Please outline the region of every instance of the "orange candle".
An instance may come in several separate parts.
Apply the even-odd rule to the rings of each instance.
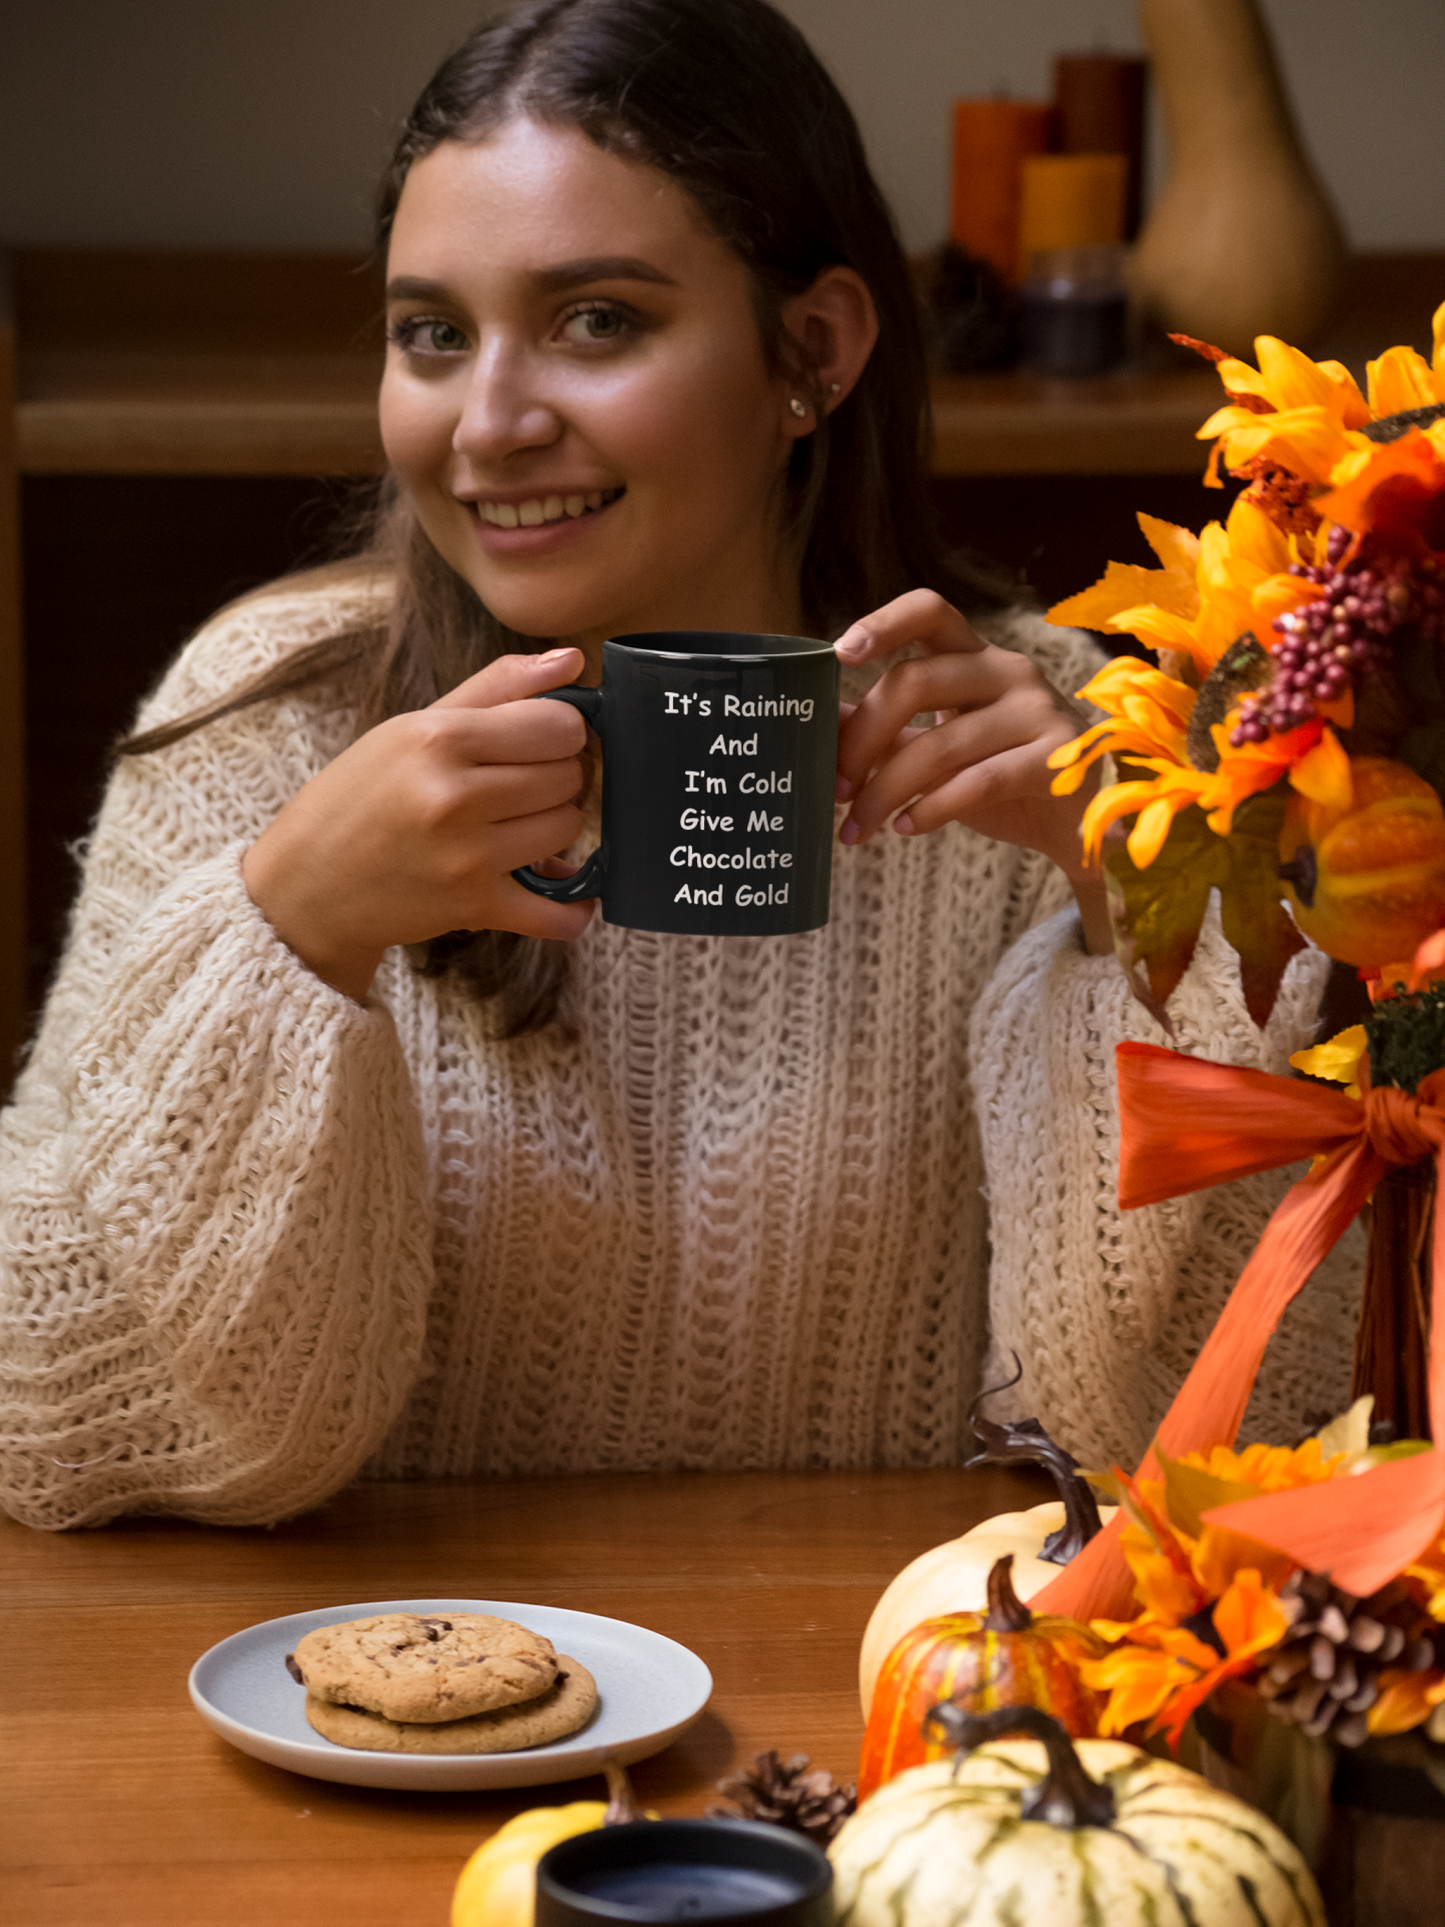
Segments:
[[[1123,238],[1128,158],[1120,152],[1111,154],[1035,155],[1022,160],[1019,230],[1019,269],[1026,272],[1029,254],[1039,250],[1117,243]]]
[[[997,98],[954,102],[951,238],[971,255],[989,260],[1004,277],[1014,279],[1019,266],[1019,225],[1022,167],[1025,157],[1043,153],[1048,146],[1052,111],[1048,103]]]

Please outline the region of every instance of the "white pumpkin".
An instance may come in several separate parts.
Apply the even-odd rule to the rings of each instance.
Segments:
[[[860,1697],[865,1721],[870,1713],[875,1684],[885,1658],[901,1638],[922,1621],[956,1611],[982,1611],[986,1606],[988,1574],[999,1557],[1013,1554],[1012,1582],[1017,1598],[1025,1603],[1061,1572],[1062,1567],[1039,1556],[1047,1538],[1066,1524],[1066,1510],[1062,1501],[1051,1501],[1025,1510],[995,1515],[958,1538],[925,1552],[897,1575],[880,1598],[866,1630],[860,1655]],[[1100,1507],[1100,1521],[1106,1525],[1116,1508]]]
[[[1102,1799],[1093,1820],[1078,1821],[1079,1806],[1050,1785],[1050,1758],[1039,1741],[994,1739],[974,1749],[958,1768],[946,1759],[907,1770],[878,1789],[842,1828],[829,1851],[834,1867],[838,1927],[1103,1927],[1327,1927],[1313,1877],[1296,1849],[1264,1816],[1190,1772],[1115,1740],[1076,1741],[1073,1788]],[[1050,1818],[1025,1816],[1034,1789],[1043,1790]]]

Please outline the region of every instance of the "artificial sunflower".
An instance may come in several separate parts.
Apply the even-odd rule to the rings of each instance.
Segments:
[[[1073,793],[1094,761],[1109,752],[1153,773],[1107,786],[1089,805],[1081,826],[1087,858],[1095,860],[1108,826],[1125,815],[1138,815],[1128,841],[1129,859],[1142,871],[1158,855],[1179,812],[1198,803],[1216,835],[1229,836],[1239,803],[1284,778],[1316,800],[1349,800],[1349,765],[1327,720],[1349,722],[1353,703],[1348,691],[1286,730],[1239,731],[1236,706],[1267,673],[1266,637],[1278,617],[1309,602],[1318,590],[1302,574],[1300,539],[1281,531],[1257,505],[1241,498],[1224,525],[1210,524],[1200,536],[1141,514],[1140,526],[1163,566],[1158,571],[1112,564],[1101,582],[1049,610],[1049,620],[1134,634],[1155,650],[1171,650],[1188,662],[1197,687],[1130,657],[1115,658],[1078,695],[1107,713],[1108,718],[1050,756],[1056,794]]]
[[[1290,1625],[1276,1589],[1288,1575],[1288,1561],[1236,1535],[1206,1525],[1191,1536],[1167,1512],[1169,1483],[1134,1482],[1116,1471],[1114,1477],[1129,1520],[1120,1541],[1143,1611],[1132,1621],[1093,1620],[1092,1629],[1116,1648],[1101,1659],[1082,1663],[1080,1671],[1087,1684],[1110,1696],[1098,1730],[1113,1735],[1144,1719],[1176,1745],[1188,1716],[1222,1681],[1254,1670],[1258,1657],[1285,1637]],[[1220,1493],[1239,1489],[1208,1470],[1201,1455],[1193,1454],[1169,1469],[1174,1485],[1187,1494],[1190,1476],[1207,1478]]]
[[[1418,556],[1445,548],[1445,306],[1433,315],[1433,353],[1430,362],[1412,348],[1396,345],[1367,366],[1367,397],[1338,362],[1317,363],[1272,336],[1256,340],[1259,369],[1204,349],[1216,363],[1229,400],[1197,433],[1214,441],[1205,480],[1220,487],[1219,466],[1252,478],[1263,496],[1279,470],[1303,484],[1309,497],[1307,520],[1321,518],[1351,532],[1357,541],[1372,532],[1383,546]]]
[[[1367,1397],[1322,1432],[1293,1449],[1256,1444],[1239,1452],[1223,1446],[1165,1461],[1163,1480],[1132,1480],[1116,1470],[1108,1483],[1127,1514],[1121,1544],[1142,1610],[1132,1621],[1092,1620],[1092,1629],[1115,1649],[1080,1669],[1087,1683],[1110,1697],[1099,1731],[1112,1735],[1143,1719],[1176,1743],[1189,1716],[1223,1680],[1256,1672],[1261,1658],[1288,1636],[1292,1621],[1280,1598],[1293,1566],[1288,1556],[1201,1516],[1216,1506],[1266,1493],[1295,1490],[1345,1476],[1367,1457],[1370,1401]],[[1422,1689],[1411,1683],[1383,1706],[1379,1719],[1402,1717]],[[1410,1724],[1429,1715],[1428,1705]]]
[[[1241,496],[1224,524],[1210,523],[1198,538],[1185,529],[1140,513],[1139,526],[1163,566],[1157,570],[1113,563],[1094,586],[1050,608],[1046,618],[1052,623],[1134,635],[1153,651],[1170,650],[1184,657],[1201,682],[1240,639],[1253,635],[1261,650],[1275,643],[1274,621],[1318,597],[1319,589],[1297,570],[1319,559],[1313,537],[1304,541],[1281,530],[1257,504]]]

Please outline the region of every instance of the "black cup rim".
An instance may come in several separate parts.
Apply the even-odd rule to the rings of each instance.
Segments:
[[[565,1906],[586,1906],[598,1921],[614,1921],[621,1927],[651,1918],[634,1907],[590,1896],[569,1885],[566,1876],[575,1861],[584,1861],[605,1841],[620,1865],[641,1866],[654,1859],[678,1858],[677,1849],[687,1844],[703,1846],[728,1837],[736,1850],[725,1863],[787,1872],[800,1882],[800,1892],[785,1905],[814,1906],[828,1896],[833,1884],[833,1867],[821,1849],[805,1836],[774,1826],[746,1819],[677,1817],[652,1821],[644,1820],[590,1830],[555,1843],[541,1858],[536,1869],[537,1892]],[[770,1903],[752,1913],[734,1916],[739,1922],[764,1921],[777,1912],[778,1903]],[[656,1847],[660,1852],[628,1852],[633,1848]]]
[[[713,662],[756,664],[761,662],[794,660],[811,656],[833,656],[832,644],[817,639],[762,632],[677,631],[627,633],[606,639],[603,647],[621,649],[640,658],[702,663]],[[743,642],[766,643],[771,647],[732,651],[718,645]],[[692,639],[694,648],[665,648],[658,645]]]

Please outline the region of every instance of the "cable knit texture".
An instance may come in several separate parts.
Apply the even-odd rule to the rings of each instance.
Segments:
[[[344,704],[317,691],[255,707],[117,770],[91,840],[68,947],[34,1052],[0,1132],[0,1293],[4,1504],[40,1527],[93,1523],[136,1509],[248,1524],[312,1506],[354,1476],[502,1475],[588,1469],[933,1465],[963,1457],[984,1342],[989,1233],[981,1181],[987,1154],[994,1213],[994,1315],[1001,1343],[1022,1352],[1031,1407],[1088,1458],[1133,1453],[1183,1370],[1264,1221],[1265,1181],[1121,1218],[1114,1205],[1112,1049],[1119,1036],[1154,1034],[1112,962],[1083,956],[1063,879],[1044,859],[953,829],[837,852],[829,927],[789,939],[687,939],[594,925],[576,947],[562,1025],[506,1044],[489,1040],[486,1010],[389,952],[365,1009],[316,980],[276,937],[241,885],[239,856],[286,800],[350,740]],[[200,704],[354,615],[361,588],[283,586],[218,617],[189,645],[141,717],[147,726]],[[1302,959],[1262,1050],[1221,960],[1212,956],[1178,993],[1182,1037],[1208,1054],[1275,1066],[1311,1030],[1321,959]],[[1282,1341],[1261,1409],[1277,1434],[1344,1394],[1352,1307],[1348,1263]],[[1067,691],[1097,664],[1088,640],[1018,612],[990,626]]]

